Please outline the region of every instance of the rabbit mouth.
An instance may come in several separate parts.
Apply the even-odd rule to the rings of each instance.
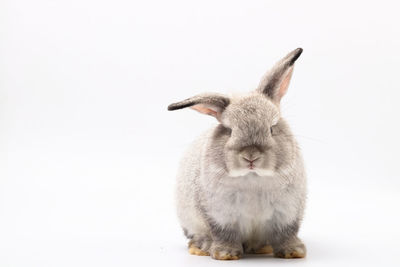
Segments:
[[[242,168],[234,170],[232,170],[229,172],[229,176],[236,177],[241,177],[245,176],[249,174],[255,174],[258,176],[263,176],[261,177],[269,176],[273,176],[275,172],[273,170],[269,169],[257,168],[257,167],[253,165],[251,169],[248,165],[246,168]]]

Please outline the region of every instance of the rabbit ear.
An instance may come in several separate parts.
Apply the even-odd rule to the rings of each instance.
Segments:
[[[262,79],[257,89],[258,91],[263,93],[270,97],[274,102],[279,103],[281,99],[287,91],[289,85],[293,70],[295,61],[299,58],[303,50],[302,48],[297,48],[275,64],[275,66],[268,72],[265,75]]]
[[[168,108],[170,111],[184,108],[189,107],[201,113],[213,116],[219,120],[221,112],[228,106],[230,102],[229,98],[223,95],[217,94],[208,93],[206,94],[201,94],[187,99],[180,102],[174,103],[169,105]]]

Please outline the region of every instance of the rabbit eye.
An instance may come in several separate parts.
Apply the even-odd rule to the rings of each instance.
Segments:
[[[272,126],[271,128],[270,126],[270,131],[271,135],[276,135],[276,129],[273,128],[276,128]]]

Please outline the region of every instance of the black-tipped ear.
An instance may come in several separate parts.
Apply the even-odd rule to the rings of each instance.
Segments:
[[[297,48],[275,64],[273,68],[265,74],[258,87],[257,90],[265,94],[269,97],[275,102],[279,103],[281,99],[287,91],[290,81],[292,74],[295,61],[299,58],[303,50],[302,48]]]
[[[176,103],[170,104],[167,109],[171,111],[181,109],[189,107],[201,113],[213,116],[219,120],[220,115],[224,109],[228,106],[230,102],[229,98],[223,95],[217,94],[202,94],[184,100]]]

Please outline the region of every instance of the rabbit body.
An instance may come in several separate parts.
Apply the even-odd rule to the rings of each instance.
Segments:
[[[189,106],[198,111],[216,117],[220,123],[199,137],[186,152],[181,162],[177,178],[176,198],[178,217],[185,234],[189,239],[189,252],[198,255],[209,255],[219,260],[239,259],[243,253],[261,253],[272,252],[271,247],[275,256],[286,258],[305,257],[306,248],[297,236],[305,205],[306,193],[306,178],[301,154],[297,144],[285,120],[280,117],[279,108],[279,90],[287,90],[281,87],[286,77],[291,75],[293,58],[297,54],[293,52],[277,64],[260,85],[259,89],[244,96],[229,97],[205,94],[171,105],[171,110]],[[271,86],[271,80],[275,81],[275,87]],[[280,78],[273,77],[278,72]],[[278,92],[271,92],[267,90],[278,90]]]

